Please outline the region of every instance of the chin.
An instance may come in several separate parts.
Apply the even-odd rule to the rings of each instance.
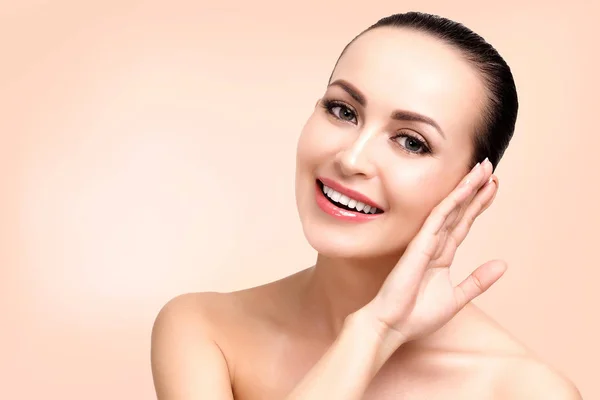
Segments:
[[[355,258],[361,258],[368,257],[371,252],[364,242],[360,244],[359,237],[349,238],[334,231],[329,229],[320,229],[317,227],[308,227],[304,229],[305,237],[311,247],[318,253],[329,258],[338,258],[342,259]]]
[[[402,235],[394,234],[390,236],[389,229],[393,215],[388,215],[386,210],[364,215],[343,205],[337,204],[323,196],[322,187],[319,183],[311,180],[310,185],[306,184],[306,180],[297,181],[296,190],[296,204],[304,235],[310,246],[323,256],[330,258],[341,259],[372,260],[397,256],[403,244]],[[402,225],[407,225],[404,220]],[[300,186],[298,182],[304,182]]]
[[[385,247],[384,244],[388,244],[381,235],[381,231],[375,232],[365,226],[361,227],[357,226],[351,228],[342,226],[338,226],[334,223],[328,224],[321,221],[313,221],[309,220],[302,223],[304,235],[310,246],[321,255],[331,258],[342,259],[371,259],[389,256],[395,252],[391,249]]]
[[[299,196],[301,200],[297,203],[299,215],[304,235],[308,243],[317,253],[328,258],[343,259],[367,259],[378,258],[390,253],[390,249],[385,247],[390,245],[388,236],[387,240],[382,230],[381,221],[373,221],[357,223],[338,220],[322,211],[316,204],[313,199],[306,196]],[[382,214],[381,218],[385,218]]]

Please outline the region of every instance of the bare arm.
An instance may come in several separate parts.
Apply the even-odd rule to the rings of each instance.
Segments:
[[[151,360],[153,379],[158,400],[195,400],[199,399],[216,400],[233,400],[229,371],[226,361],[219,347],[211,338],[211,334],[207,319],[198,304],[197,295],[182,295],[172,300],[163,307],[156,318],[152,332]]]
[[[335,342],[286,399],[287,400],[322,399],[332,399],[357,400],[362,398],[371,380],[391,355],[402,343],[402,339],[395,336],[386,334],[387,330],[383,326],[379,328],[374,325],[372,319],[365,313],[358,312],[347,317],[342,331]]]

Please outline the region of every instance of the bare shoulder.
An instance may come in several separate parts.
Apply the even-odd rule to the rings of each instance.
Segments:
[[[182,294],[169,300],[159,311],[153,324],[151,338],[151,360],[153,376],[157,392],[177,392],[178,388],[198,387],[196,395],[200,397],[207,391],[211,393],[222,393],[230,391],[235,379],[237,358],[244,356],[243,351],[257,334],[264,333],[282,305],[277,299],[286,288],[281,288],[289,279],[282,280],[247,289],[230,292],[199,292]],[[158,398],[172,398],[166,395]]]
[[[204,336],[213,336],[215,325],[215,318],[218,317],[225,306],[227,298],[225,294],[213,292],[201,292],[199,293],[188,293],[176,296],[167,302],[159,311],[153,326],[153,333],[162,333],[161,330],[168,329],[186,330],[191,332],[200,333]]]
[[[525,357],[505,362],[503,367],[500,372],[497,387],[497,399],[530,399],[559,400],[581,400],[582,396],[574,383],[558,370],[546,363],[532,357]]]
[[[542,360],[530,349],[517,339],[488,315],[479,310],[479,320],[489,341],[489,345],[499,357],[495,357],[499,362],[498,381],[499,399],[519,399],[570,400],[581,399],[581,395],[573,382],[557,369]]]
[[[226,305],[226,296],[219,293],[190,293],[175,297],[166,303],[158,313],[153,325],[151,337],[151,364],[154,383],[158,399],[169,399],[173,398],[184,399],[201,398],[209,395],[216,399],[232,399],[231,378],[232,372],[225,356],[216,340],[217,335],[216,324],[221,316],[220,312]]]
[[[479,365],[478,371],[486,369],[493,375],[494,398],[505,400],[533,400],[537,399],[550,400],[581,400],[581,395],[575,385],[562,373],[554,367],[544,361],[536,354],[486,313],[474,306],[468,306],[441,334],[443,340],[451,339],[454,349],[467,354],[478,354],[474,359],[482,361],[473,365]]]
[[[266,305],[274,305],[269,300],[275,298],[276,294],[274,289],[278,288],[280,281],[251,288],[229,292],[198,292],[182,294],[168,301],[159,312],[154,323],[153,331],[157,332],[163,329],[170,329],[185,330],[195,334],[190,339],[194,338],[199,334],[204,337],[210,337],[216,340],[223,340],[230,331],[237,331],[241,327],[246,327],[255,321],[259,321],[267,309]]]
[[[175,340],[179,347],[193,348],[203,342],[209,342],[220,349],[225,342],[229,331],[237,329],[245,323],[243,319],[248,319],[249,310],[252,306],[244,299],[240,299],[240,292],[223,293],[219,292],[196,292],[178,295],[167,302],[159,311],[152,328],[152,347],[161,345],[165,341],[173,340],[168,345],[174,346]],[[225,353],[221,351],[222,355],[226,358]]]
[[[192,324],[199,328],[210,330],[214,326],[213,321],[220,316],[230,308],[232,303],[232,298],[236,293],[204,292],[195,292],[182,294],[175,297],[170,300],[162,307],[157,316],[157,321],[170,318],[176,318],[181,322],[186,322],[186,324]]]

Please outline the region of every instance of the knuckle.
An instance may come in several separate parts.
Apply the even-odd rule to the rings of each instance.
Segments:
[[[465,217],[467,222],[469,226],[474,224],[476,218],[478,214],[474,213],[472,214],[470,214]]]
[[[472,283],[476,286],[479,291],[483,291],[483,286],[481,282],[477,276],[475,275],[471,275],[471,279]]]

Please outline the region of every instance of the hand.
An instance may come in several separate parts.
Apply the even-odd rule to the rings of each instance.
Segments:
[[[410,243],[405,252],[387,278],[375,298],[359,311],[375,324],[375,327],[383,338],[391,340],[397,347],[406,342],[428,334],[438,329],[452,318],[469,302],[484,292],[501,277],[506,269],[505,263],[501,261],[491,261],[482,265],[456,287],[452,285],[449,274],[449,268],[459,245],[462,243],[474,221],[492,203],[498,187],[491,177],[493,168],[487,158],[482,164],[478,164],[463,180],[429,215],[421,229]]]

